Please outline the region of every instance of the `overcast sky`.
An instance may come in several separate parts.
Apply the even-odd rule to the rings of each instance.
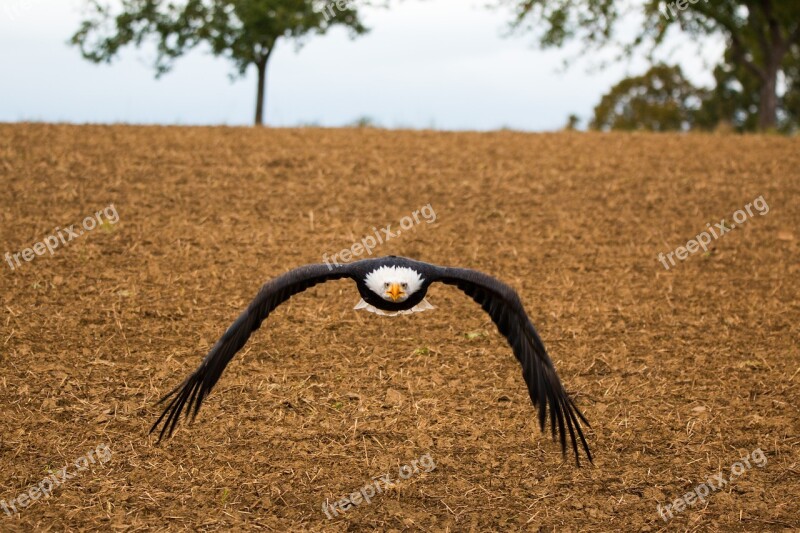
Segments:
[[[504,37],[510,12],[486,10],[484,0],[407,0],[387,9],[362,9],[370,33],[351,41],[342,28],[311,38],[299,51],[290,41],[280,40],[269,64],[266,121],[273,126],[317,125],[342,126],[364,116],[385,127],[485,130],[507,127],[523,130],[553,130],[562,127],[571,112],[586,120],[601,97],[620,78],[645,71],[645,63],[618,64],[600,73],[588,73],[589,61],[578,61],[565,72],[561,63],[576,51],[535,49],[530,36]],[[79,25],[84,0],[0,0],[0,122],[19,121],[246,125],[252,123],[255,100],[256,72],[231,82],[232,64],[199,48],[178,60],[175,69],[156,81],[154,77],[152,49],[130,49],[110,65],[94,65],[82,59],[76,49],[65,44]],[[693,82],[708,84],[712,80],[702,62],[719,57],[721,45],[717,42],[699,54],[689,46],[672,53],[671,59],[681,64]]]

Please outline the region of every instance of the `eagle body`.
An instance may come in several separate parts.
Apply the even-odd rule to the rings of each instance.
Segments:
[[[529,318],[517,293],[509,286],[494,278],[476,270],[440,266],[403,257],[389,256],[362,260],[347,264],[314,264],[296,268],[266,283],[246,309],[234,322],[211,349],[196,370],[159,402],[169,402],[151,429],[151,433],[163,422],[158,440],[172,434],[182,412],[194,419],[203,401],[219,379],[225,367],[274,309],[294,295],[323,282],[348,278],[354,281],[362,300],[354,308],[391,316],[433,309],[425,298],[429,287],[436,282],[457,287],[482,307],[506,339],[522,368],[522,375],[533,405],[538,408],[539,427],[544,430],[548,412],[553,439],[559,436],[562,452],[566,452],[568,434],[578,465],[579,461],[578,445],[579,441],[590,462],[592,457],[581,427],[590,425],[563,387],[542,341]]]

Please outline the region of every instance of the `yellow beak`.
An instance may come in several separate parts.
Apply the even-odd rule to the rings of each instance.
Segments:
[[[401,288],[400,284],[394,283],[390,285],[389,290],[385,293],[392,298],[392,301],[396,301],[405,294]]]

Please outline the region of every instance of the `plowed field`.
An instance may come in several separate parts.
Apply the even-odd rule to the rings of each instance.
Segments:
[[[794,531],[800,529],[800,140],[768,136],[596,134],[449,133],[408,131],[31,125],[0,125],[0,159],[2,264],[0,342],[0,531],[58,530],[493,531],[657,531],[661,530]],[[513,353],[478,305],[454,288],[434,285],[427,295],[433,311],[390,318],[353,310],[360,297],[350,280],[318,285],[278,308],[230,365],[193,424],[181,424],[173,438],[157,445],[147,431],[160,412],[155,402],[184,379],[267,280],[301,264],[318,263],[389,225],[395,235],[372,252],[485,271],[516,287],[563,380],[592,425],[587,435],[596,461],[580,468],[540,431]],[[376,482],[381,491],[345,511],[326,507]],[[674,250],[717,226],[717,236],[704,249]],[[425,206],[435,215],[401,229],[404,218]]]

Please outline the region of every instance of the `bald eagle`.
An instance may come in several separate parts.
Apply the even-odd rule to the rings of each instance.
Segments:
[[[186,417],[195,418],[205,398],[211,391],[229,362],[276,307],[294,295],[323,282],[345,278],[355,280],[361,299],[355,308],[389,316],[425,311],[434,307],[424,298],[429,287],[434,281],[456,286],[478,303],[489,315],[501,334],[505,336],[522,368],[522,373],[531,401],[538,410],[539,428],[544,431],[548,408],[552,436],[560,439],[562,454],[566,453],[568,431],[576,462],[580,466],[578,438],[590,463],[592,457],[580,424],[590,425],[563,387],[541,339],[527,315],[518,294],[509,286],[486,274],[471,269],[443,267],[402,257],[389,256],[362,260],[347,264],[313,264],[294,269],[266,283],[248,306],[211,349],[197,369],[178,386],[162,398],[158,403],[168,402],[163,412],[150,429],[151,434],[163,422],[158,439],[171,436],[184,408]]]

